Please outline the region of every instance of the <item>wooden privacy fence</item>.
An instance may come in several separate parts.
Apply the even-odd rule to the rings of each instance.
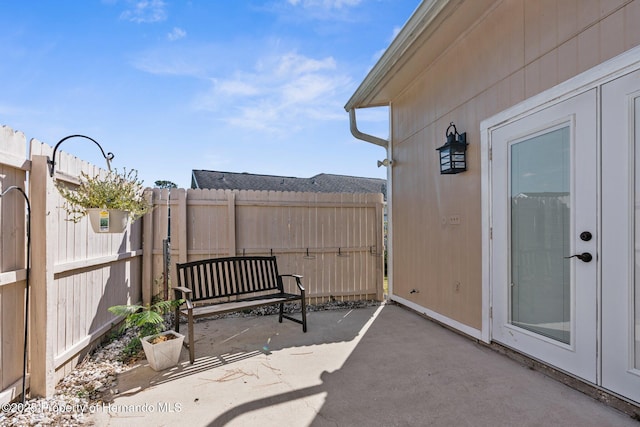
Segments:
[[[143,298],[148,301],[154,295],[164,293],[163,240],[170,240],[169,283],[176,283],[175,263],[223,256],[246,255],[277,255],[280,273],[300,273],[310,302],[315,303],[331,299],[382,299],[383,277],[383,194],[317,193],[183,189],[153,189],[154,210],[144,218],[144,259],[143,284],[153,283],[153,288],[143,291]]]
[[[24,303],[26,271],[26,204],[24,198],[15,190],[0,199],[0,370],[0,403],[14,396],[14,390],[21,390],[21,383],[23,362],[24,318]],[[23,134],[15,134],[10,128],[2,127],[0,131],[0,193],[14,185],[26,190],[28,162],[25,158],[26,142]]]
[[[162,291],[165,282],[176,283],[174,263],[220,256],[272,254],[277,256],[280,273],[301,273],[311,303],[332,299],[382,299],[383,267],[383,194],[343,194],[197,190],[149,190],[148,195],[155,205],[153,210],[122,233],[95,234],[86,217],[76,224],[68,221],[63,200],[55,186],[56,180],[71,185],[78,184],[81,171],[93,176],[106,171],[61,151],[57,151],[55,177],[49,176],[49,162],[53,148],[33,139],[28,146],[24,134],[3,126],[0,130],[0,192],[14,185],[26,191],[31,203],[31,248],[28,359],[26,382],[32,396],[51,396],[59,379],[63,378],[118,319],[106,310],[113,305],[146,302]],[[16,190],[0,199],[0,404],[15,398],[22,388],[26,274],[26,202]],[[170,239],[170,275],[164,273],[163,240]]]
[[[110,330],[116,318],[107,311],[108,306],[140,301],[142,268],[142,224],[138,222],[128,227],[125,232],[116,234],[97,234],[92,231],[86,217],[77,224],[67,221],[67,214],[61,207],[64,203],[50,175],[47,162],[53,151],[51,147],[34,140],[30,144],[30,160],[25,159],[27,145],[25,135],[3,126],[0,130],[0,192],[14,184],[27,190],[31,205],[31,234],[32,254],[30,276],[30,309],[28,352],[29,359],[27,381],[32,395],[51,395],[57,382],[71,370],[93,343]],[[23,197],[7,197],[0,198],[0,242],[2,247],[0,257],[0,403],[8,401],[21,391],[24,330],[25,284],[25,201]],[[81,170],[90,175],[106,172],[66,153],[57,151],[55,180],[73,184],[78,183]]]

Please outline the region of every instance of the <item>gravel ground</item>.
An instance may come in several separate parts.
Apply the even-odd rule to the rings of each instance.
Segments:
[[[129,331],[110,342],[99,347],[87,357],[68,375],[56,386],[55,394],[48,399],[38,398],[26,400],[24,404],[18,403],[3,404],[0,413],[0,426],[14,427],[31,426],[72,426],[91,425],[91,414],[96,411],[109,399],[107,394],[117,380],[117,375],[130,369],[130,365],[122,361],[123,348],[135,337],[133,330]],[[308,312],[328,310],[362,308],[381,304],[375,301],[333,301],[327,303],[306,306]],[[265,306],[246,312],[228,314],[223,317],[257,316],[277,314],[278,306]],[[300,312],[300,307],[294,304],[288,306],[286,312],[291,313]],[[168,318],[168,325],[172,324]]]

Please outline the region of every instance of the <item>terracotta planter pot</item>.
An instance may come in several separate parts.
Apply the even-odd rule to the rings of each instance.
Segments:
[[[156,371],[160,371],[174,366],[178,363],[184,339],[184,335],[178,333],[172,330],[170,330],[159,334],[145,337],[141,339],[141,342],[148,362],[151,368]],[[174,335],[175,338],[155,343],[150,343],[154,338],[166,336],[167,335]]]
[[[91,208],[87,210],[91,225],[95,233],[123,233],[126,229],[129,217],[129,212],[127,211],[108,209]]]

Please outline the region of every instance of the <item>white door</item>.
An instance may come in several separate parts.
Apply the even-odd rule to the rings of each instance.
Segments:
[[[640,403],[640,70],[605,84],[602,88],[602,296],[602,386]]]
[[[493,129],[490,136],[491,226],[492,336],[494,340],[594,383],[597,379],[597,297],[598,257],[597,209],[598,169],[596,88]]]

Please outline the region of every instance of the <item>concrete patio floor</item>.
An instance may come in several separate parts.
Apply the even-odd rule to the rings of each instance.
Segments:
[[[92,417],[98,426],[297,426],[640,426],[632,418],[544,375],[442,327],[405,308],[389,304],[378,307],[308,313],[309,330],[306,334],[292,321],[279,324],[275,316],[210,320],[196,323],[196,363],[190,366],[187,351],[183,350],[179,367],[156,373],[144,362],[120,376],[113,401],[105,404]]]

